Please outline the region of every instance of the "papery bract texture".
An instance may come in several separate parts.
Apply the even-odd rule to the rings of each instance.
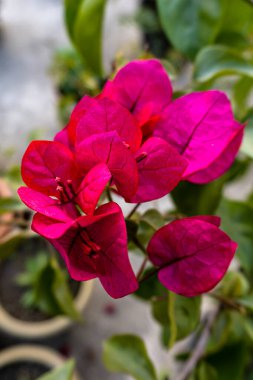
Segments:
[[[171,101],[172,89],[168,75],[159,61],[155,59],[151,59],[147,60],[137,60],[131,62],[118,71],[115,77],[112,81],[108,81],[101,95],[117,102],[129,110],[136,118],[140,127],[149,122],[152,122],[153,118],[160,114],[165,107]]]
[[[53,196],[58,196],[57,189],[56,177],[60,178],[64,182],[70,179],[76,180],[78,177],[78,171],[75,162],[73,153],[69,149],[59,142],[45,141],[32,141],[28,147],[23,157],[22,161],[21,172],[23,180],[27,186],[35,190],[41,191],[42,193]]]
[[[123,143],[117,133],[114,131],[101,134],[96,134],[86,139],[80,144],[78,146],[76,150],[76,159],[79,166],[83,171],[85,173],[98,163],[105,163],[108,167],[112,175],[113,179],[118,191],[124,198],[129,199],[136,193],[138,185],[138,174],[137,165],[133,155]]]
[[[163,285],[170,290],[178,294],[189,297],[198,295],[208,291],[215,287],[225,274],[234,255],[237,245],[222,231],[218,228],[219,222],[219,218],[206,216],[197,216],[174,221],[158,230],[151,239],[147,249],[149,257],[154,265],[161,268],[158,273],[158,278]]]
[[[199,92],[189,94],[175,100],[167,107],[163,114],[154,131],[154,135],[164,139],[172,145],[189,163],[184,175],[184,179],[194,182],[201,183],[206,183],[218,177],[225,172],[232,163],[239,148],[244,127],[234,120],[229,100],[224,93],[212,90],[211,91]]]
[[[139,180],[139,184],[137,192],[131,199],[130,201],[135,203],[144,202],[160,198],[172,191],[181,179],[184,172],[187,166],[187,161],[177,153],[178,152],[165,141],[159,138],[149,138],[136,153],[136,159],[138,167]]]
[[[122,297],[135,291],[138,287],[138,283],[134,274],[128,257],[127,244],[127,236],[124,218],[120,208],[116,203],[111,202],[98,208],[95,212],[93,216],[81,216],[69,223],[62,223],[61,221],[52,219],[40,214],[35,215],[32,226],[33,230],[48,239],[62,256],[72,278],[78,281],[83,281],[98,277],[108,294],[114,298]]]

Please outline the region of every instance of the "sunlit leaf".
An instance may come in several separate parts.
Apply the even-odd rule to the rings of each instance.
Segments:
[[[75,361],[71,359],[72,360],[68,360],[65,364],[58,368],[52,370],[44,375],[40,376],[37,380],[72,380],[73,374],[74,373]]]

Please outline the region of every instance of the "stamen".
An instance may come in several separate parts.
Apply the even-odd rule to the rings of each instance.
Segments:
[[[70,180],[67,180],[67,185],[72,195],[75,196],[76,195],[73,185],[72,180],[68,179]]]
[[[56,189],[56,191],[60,192],[59,193],[61,203],[62,201],[63,203],[65,199],[64,198],[64,188],[63,187],[58,185]]]
[[[140,162],[147,157],[147,152],[143,152],[137,157],[136,158],[136,162],[139,163]]]
[[[124,141],[123,142],[124,146],[128,149],[130,149],[130,145]]]

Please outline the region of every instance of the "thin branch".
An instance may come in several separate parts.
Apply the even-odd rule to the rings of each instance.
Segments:
[[[134,206],[134,207],[127,216],[126,219],[130,219],[135,212],[139,207],[141,204],[142,203],[139,203]]]
[[[187,359],[186,363],[181,372],[174,380],[187,380],[196,367],[199,361],[202,357],[204,354],[205,349],[207,344],[210,337],[211,331],[214,324],[220,311],[220,306],[213,310],[215,311],[210,312],[205,321],[204,327],[202,331],[199,339],[196,344],[195,348],[193,349],[192,354],[188,360]]]
[[[227,298],[215,293],[208,293],[207,295],[217,300],[223,304],[223,305],[236,310],[237,311],[242,314],[246,314],[246,310],[245,307],[237,303],[237,302]]]
[[[137,281],[139,281],[142,274],[144,270],[149,259],[148,260],[148,256],[146,256],[142,263],[142,264],[136,276],[137,277]]]
[[[139,240],[136,236],[132,238],[132,242],[146,255],[147,255],[146,249],[143,244],[142,244]]]
[[[157,274],[157,272],[161,269],[159,268],[160,267],[156,268],[151,272],[147,273],[139,282],[141,283],[147,280],[156,274]]]

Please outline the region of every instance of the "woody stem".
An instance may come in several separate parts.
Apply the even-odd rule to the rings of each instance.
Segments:
[[[137,281],[139,281],[144,270],[148,261],[148,256],[146,256],[143,261],[138,272],[136,276],[137,277]]]

